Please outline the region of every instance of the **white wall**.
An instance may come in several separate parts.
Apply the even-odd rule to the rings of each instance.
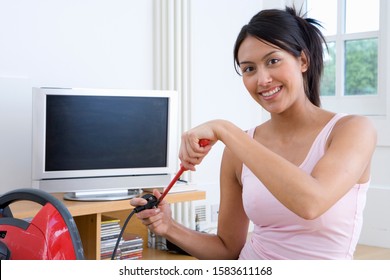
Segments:
[[[13,78],[9,77],[5,78],[0,77],[0,194],[4,192],[15,188],[28,187],[31,185],[31,140],[32,126],[31,115],[32,109],[31,86],[29,78]]]
[[[61,0],[0,0],[0,76],[22,76],[30,78],[33,86],[93,87],[144,88],[151,89],[153,79],[151,69],[153,61],[152,43],[153,25],[152,0],[115,0],[111,1],[103,0]]]
[[[0,193],[16,188],[29,186],[31,182],[31,109],[31,87],[49,86],[58,87],[87,87],[108,88],[153,89],[153,0],[66,0],[0,0],[0,127],[1,131],[0,144]]]

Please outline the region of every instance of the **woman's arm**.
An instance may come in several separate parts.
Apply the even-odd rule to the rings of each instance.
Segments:
[[[196,145],[190,145],[200,139],[208,137],[213,144],[218,140],[222,141],[240,161],[244,162],[278,200],[293,212],[305,219],[314,219],[326,211],[333,205],[357,183],[368,178],[370,161],[376,144],[376,132],[372,124],[367,118],[358,116],[347,116],[338,121],[331,134],[324,157],[318,162],[311,174],[307,174],[298,167],[268,149],[260,143],[254,140],[243,131],[228,121],[220,120],[211,121],[192,130],[183,135],[182,141],[187,143],[181,146],[180,156],[183,165],[190,169],[194,169],[194,165],[199,164],[207,153]]]

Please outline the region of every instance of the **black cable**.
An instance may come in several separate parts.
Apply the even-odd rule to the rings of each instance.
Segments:
[[[135,208],[133,210],[129,215],[126,220],[121,230],[119,235],[115,246],[111,257],[111,261],[115,259],[116,252],[118,248],[121,239],[123,235],[125,229],[132,216],[136,213],[140,212],[146,209],[150,209],[158,206],[159,202],[160,202],[154,195],[150,194],[145,195],[141,197],[147,200],[147,204],[146,205],[138,206]]]
[[[125,229],[132,216],[136,213],[135,208],[129,215],[126,220],[121,230],[119,235],[115,246],[111,257],[111,260],[114,260],[115,258],[116,252],[118,248],[120,241],[123,235]]]

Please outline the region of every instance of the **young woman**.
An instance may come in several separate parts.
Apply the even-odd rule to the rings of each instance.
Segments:
[[[315,20],[301,18],[294,9],[288,7],[284,10],[264,10],[255,15],[239,34],[234,49],[234,57],[237,68],[249,93],[258,104],[270,113],[271,119],[246,132],[226,120],[213,120],[192,129],[183,134],[179,157],[183,166],[193,171],[211,149],[214,142],[221,141],[225,144],[220,173],[220,208],[217,234],[213,235],[197,232],[184,227],[172,219],[169,206],[163,201],[158,208],[142,211],[137,215],[149,229],[166,238],[199,259],[352,259],[360,233],[366,193],[370,180],[370,162],[376,143],[376,131],[366,117],[333,113],[320,108],[319,86],[323,65],[323,38]],[[139,198],[131,200],[133,206],[145,204],[145,200]],[[209,139],[211,144],[203,148],[199,144],[200,139]],[[249,221],[254,222],[254,229],[248,238]]]

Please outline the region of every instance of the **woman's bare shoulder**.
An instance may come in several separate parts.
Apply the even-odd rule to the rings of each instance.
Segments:
[[[371,119],[368,117],[360,115],[347,115],[338,120],[333,129],[330,138],[342,138],[346,139],[350,141],[367,141],[376,143],[377,134],[376,129]]]
[[[375,133],[377,131],[376,130],[373,123],[371,119],[366,116],[358,115],[347,115],[343,117],[336,123],[335,128],[340,130],[349,128],[352,129],[361,129],[368,130],[367,132],[371,133]]]

